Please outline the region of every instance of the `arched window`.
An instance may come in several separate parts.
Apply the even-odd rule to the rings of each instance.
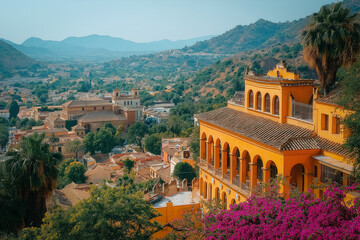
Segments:
[[[221,143],[219,140],[219,168],[223,167],[222,166],[222,154],[221,147]]]
[[[240,154],[239,149],[237,149],[236,154],[236,167],[237,175],[239,173],[240,167]]]
[[[278,173],[278,171],[276,165],[273,163],[271,163],[270,168],[270,178],[273,179],[277,177]]]
[[[270,113],[270,95],[267,93],[265,96],[265,112]]]
[[[228,144],[227,145],[226,153],[227,157],[227,169],[230,169],[230,148]]]
[[[274,113],[275,115],[279,115],[279,100],[278,96],[275,96],[274,101]]]
[[[249,95],[249,108],[253,108],[253,101],[254,95],[253,97],[253,92],[254,91],[250,90]]]
[[[262,106],[261,101],[261,94],[259,91],[257,94],[257,104],[256,108],[257,110],[261,110],[261,104]]]

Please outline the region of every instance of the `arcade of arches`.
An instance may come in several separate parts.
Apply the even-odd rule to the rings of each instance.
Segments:
[[[285,177],[291,186],[296,187],[302,192],[308,189],[313,179],[313,168],[310,164],[310,157],[304,158],[304,154],[310,156],[312,152],[304,153],[300,156],[287,156],[280,152],[277,152],[264,146],[257,146],[246,141],[240,138],[230,137],[221,131],[217,131],[212,127],[201,124],[201,131],[202,129],[200,155],[202,162],[200,165],[200,194],[203,199],[219,199],[222,203],[224,208],[228,208],[230,204],[238,203],[245,200],[252,193],[259,193],[258,186],[275,178],[280,174]],[[284,185],[281,188],[282,193],[288,191],[288,187]],[[292,162],[284,167],[284,161]],[[307,158],[309,161],[303,161]]]

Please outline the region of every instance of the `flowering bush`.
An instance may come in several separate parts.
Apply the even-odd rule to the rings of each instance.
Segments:
[[[360,239],[360,216],[359,199],[356,199],[351,207],[346,206],[344,201],[345,195],[345,191],[335,186],[330,186],[324,193],[322,198],[316,199],[311,192],[303,194],[296,198],[290,198],[286,200],[281,197],[263,197],[257,198],[252,196],[245,202],[231,206],[230,210],[224,210],[217,214],[205,216],[205,232],[206,238],[210,240],[221,239],[260,239],[264,240],[269,239],[320,239]],[[349,188],[346,191],[355,189]]]

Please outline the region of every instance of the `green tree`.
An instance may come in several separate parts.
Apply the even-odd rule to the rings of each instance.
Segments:
[[[168,131],[175,134],[175,135],[179,135],[181,133],[182,127],[182,122],[179,117],[175,115],[170,117],[167,123],[167,127]]]
[[[195,160],[199,157],[200,151],[200,127],[196,125],[193,130],[193,132],[191,136],[190,149],[193,155],[193,157]]]
[[[71,182],[78,183],[76,184],[85,183],[86,179],[85,172],[86,172],[86,168],[83,163],[78,162],[74,161],[70,163],[70,165],[66,167],[65,171],[65,175],[69,180]]]
[[[145,139],[145,147],[146,151],[150,152],[154,154],[159,155],[161,154],[161,144],[162,146],[161,137],[157,134],[151,134],[153,135],[148,135]]]
[[[96,150],[95,143],[94,145],[95,141],[95,133],[91,132],[89,132],[85,137],[83,142],[85,149],[85,153],[90,152],[91,155],[94,155]]]
[[[359,183],[360,181],[360,103],[358,100],[360,96],[360,62],[356,62],[350,69],[341,68],[338,74],[338,78],[340,82],[340,87],[337,89],[338,93],[334,96],[338,96],[338,103],[342,106],[349,111],[343,120],[344,127],[348,133],[350,133],[346,139],[345,146],[349,151],[353,153],[353,156],[356,160],[354,164],[354,175]]]
[[[39,227],[46,211],[46,200],[55,188],[58,172],[57,166],[63,156],[59,153],[54,153],[50,152],[49,144],[43,142],[45,135],[39,135],[36,133],[27,137],[23,137],[19,144],[18,150],[13,152],[8,152],[9,159],[3,162],[8,179],[11,179],[11,184],[16,190],[18,197],[26,202],[26,211],[24,221],[25,226],[29,227],[33,226]]]
[[[92,189],[90,197],[66,211],[59,208],[52,214],[46,216],[43,224],[40,229],[28,229],[24,234],[32,235],[37,235],[37,239],[65,239],[69,240],[90,239],[98,240],[105,239],[116,239],[120,240],[135,239],[150,239],[152,234],[162,229],[160,224],[152,219],[159,217],[159,213],[149,204],[144,200],[142,192],[131,192],[128,188],[122,187],[111,188],[106,186]]]
[[[341,7],[341,2],[327,6],[323,6],[318,13],[314,13],[310,18],[309,22],[302,34],[303,38],[302,42],[304,46],[303,53],[305,61],[309,64],[309,66],[316,69],[320,83],[324,91],[325,95],[328,93],[334,83],[335,83],[337,70],[343,65],[350,65],[354,63],[358,54],[360,47],[360,25],[356,18],[356,14],[352,14],[350,9]]]
[[[54,151],[55,147],[56,147],[60,140],[58,137],[56,137],[54,133],[52,133],[48,141],[50,145],[52,151]]]
[[[76,154],[75,155],[75,159],[78,160],[78,155],[82,153],[84,153],[85,149],[84,144],[79,140],[73,140],[75,141],[68,142],[65,144],[65,148],[68,152]]]
[[[142,122],[136,122],[136,123],[130,126],[128,130],[127,137],[127,141],[130,143],[136,144],[141,147],[141,144],[142,140],[146,133],[148,133],[148,128],[146,124]]]
[[[196,176],[195,170],[194,169],[189,163],[185,162],[180,162],[176,164],[174,170],[173,175],[181,181],[185,179],[187,179],[188,183],[192,183],[191,182]]]
[[[117,130],[115,129],[113,125],[109,122],[108,122],[104,124],[103,127],[105,129],[109,131],[111,131],[109,132],[113,135],[115,135]]]
[[[134,166],[135,165],[135,161],[132,160],[128,158],[126,158],[126,159],[122,161],[124,165],[128,172],[130,172]]]
[[[101,151],[101,153],[109,153],[114,147],[116,143],[115,142],[115,138],[111,131],[103,127],[98,131],[96,132],[94,138],[94,142],[95,150],[97,151]]]
[[[8,126],[4,124],[0,124],[0,146],[1,148],[5,148],[9,140],[9,131]]]
[[[9,110],[9,119],[16,118],[17,118],[17,116],[19,112],[19,105],[18,105],[17,101],[13,101],[10,103]]]

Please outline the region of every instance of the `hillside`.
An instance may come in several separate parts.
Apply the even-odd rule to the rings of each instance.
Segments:
[[[314,71],[309,69],[302,57],[302,49],[299,36],[309,20],[309,16],[295,21],[283,23],[274,23],[262,19],[252,24],[244,26],[240,25],[228,31],[223,34],[205,41],[199,42],[192,46],[177,50],[153,54],[149,54],[145,56],[135,56],[128,58],[124,58],[110,62],[107,68],[109,74],[122,72],[125,69],[133,75],[139,76],[140,80],[145,78],[149,79],[153,79],[154,84],[166,84],[166,80],[170,83],[187,76],[189,88],[188,91],[195,93],[198,89],[202,95],[206,95],[209,92],[213,94],[222,93],[225,97],[227,89],[229,89],[229,79],[235,76],[241,77],[242,73],[236,73],[236,69],[242,69],[245,65],[251,67],[260,74],[263,68],[265,72],[276,65],[275,64],[282,59],[286,60],[289,64],[293,71],[297,71],[302,77],[309,78],[318,78]],[[346,0],[342,3],[354,11],[360,10],[360,0]],[[227,62],[226,68],[217,66]],[[231,58],[231,63],[227,61]],[[201,81],[197,81],[200,77]]]
[[[45,61],[108,61],[122,57],[126,57],[134,55],[140,55],[172,49],[182,48],[188,45],[192,45],[197,42],[211,38],[213,36],[208,36],[176,41],[165,40],[142,43],[138,43],[120,38],[98,35],[89,35],[91,36],[79,37],[70,37],[60,41],[55,41],[43,40],[39,38],[32,37],[28,39],[21,44],[16,44],[6,40],[5,41],[17,49],[23,52],[33,58],[38,60]]]
[[[22,53],[7,43],[1,40],[0,41],[0,73],[3,73],[10,72],[15,69],[22,69],[29,68],[35,64],[37,62]]]

